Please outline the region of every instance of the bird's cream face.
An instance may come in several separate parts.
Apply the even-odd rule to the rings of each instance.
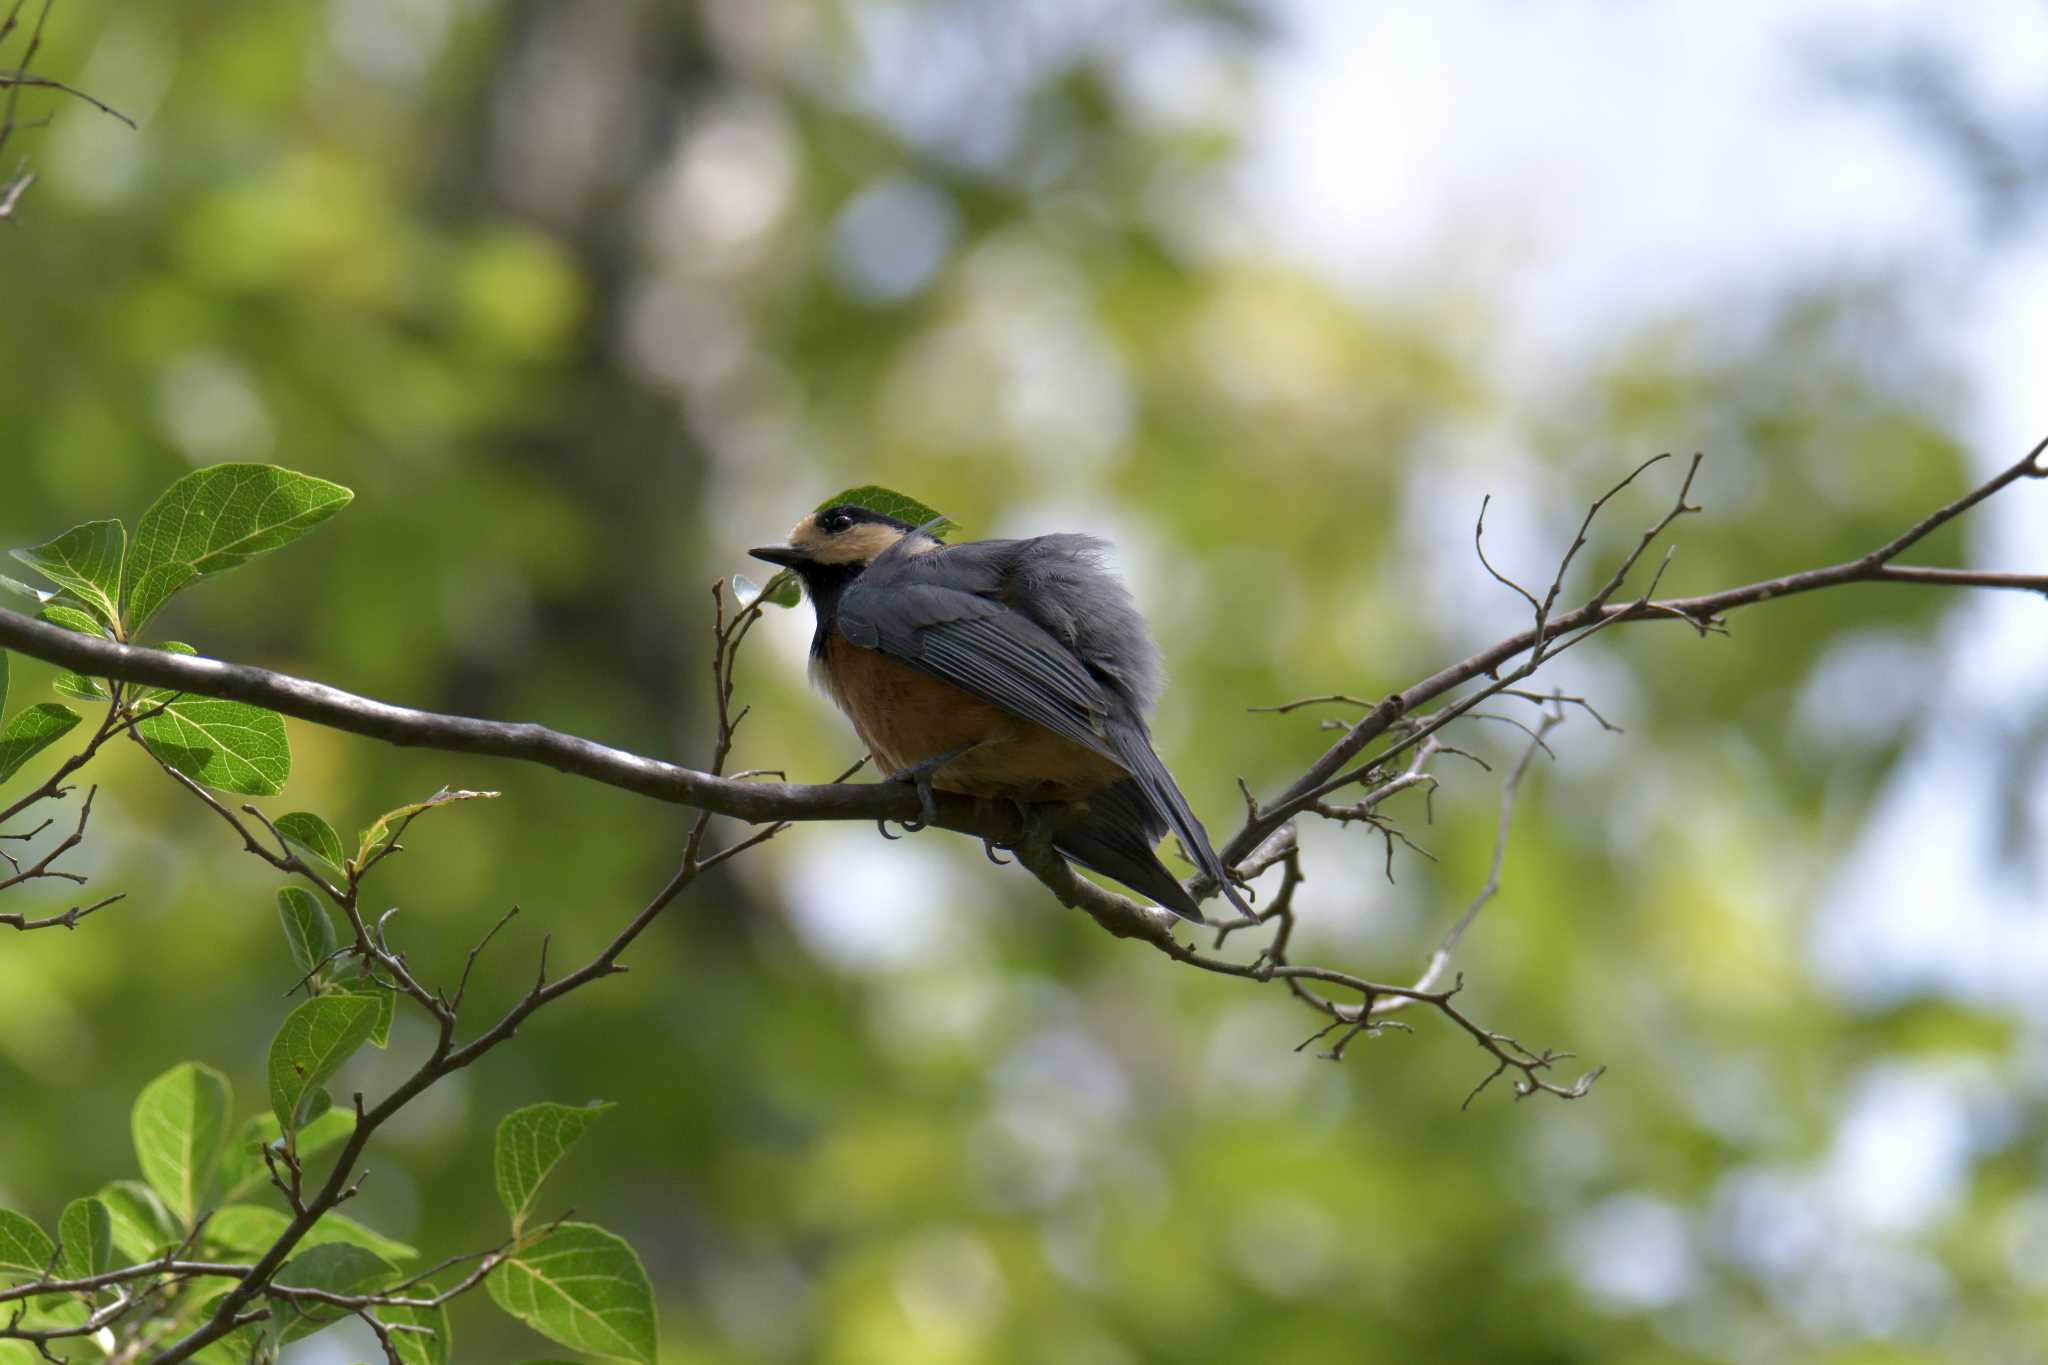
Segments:
[[[750,552],[756,558],[797,570],[857,568],[869,564],[885,552],[908,541],[905,551],[916,555],[943,548],[936,539],[846,508],[829,508],[805,517],[792,529],[786,545],[757,548]]]
[[[870,522],[860,522],[836,531],[827,530],[816,513],[805,517],[793,528],[788,537],[788,548],[806,561],[823,565],[868,564],[906,536],[906,532],[897,527]],[[925,537],[919,537],[933,548],[937,545]]]

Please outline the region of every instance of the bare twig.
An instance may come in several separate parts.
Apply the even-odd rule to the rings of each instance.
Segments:
[[[1474,552],[1485,572],[1497,582],[1510,589],[1526,601],[1537,617],[1539,629],[1546,613],[1548,603],[1541,603],[1523,586],[1499,572],[1486,557],[1483,544],[1484,518],[1490,503],[1490,494],[1483,497],[1479,513],[1475,525],[1473,540]],[[1566,555],[1566,563],[1577,549],[1576,545]]]
[[[64,82],[18,69],[0,69],[0,88],[17,87],[31,87],[52,89],[71,96],[114,118],[135,131],[138,126],[134,120],[92,95]]]
[[[20,95],[25,88],[45,88],[72,96],[134,128],[135,122],[100,100],[64,82],[30,72],[41,46],[43,31],[55,0],[42,0],[16,68],[0,68],[0,88],[6,91],[4,102],[0,102],[0,152],[18,128],[39,126],[48,120],[40,119],[24,122],[19,115]],[[0,223],[11,219],[24,193],[35,180],[22,161],[13,175],[0,183]],[[25,0],[15,0],[0,23],[0,42],[4,42],[18,27]]]
[[[1303,697],[1277,705],[1246,708],[1249,713],[1287,714],[1309,706],[1327,704],[1340,704],[1370,709],[1376,704],[1372,701],[1338,693],[1330,693]]]
[[[1545,711],[1523,755],[1503,781],[1494,844],[1486,881],[1438,946],[1413,988],[1418,991],[1429,992],[1442,978],[1461,939],[1491,899],[1499,892],[1511,821],[1522,780],[1538,752],[1550,753],[1544,738],[1565,720],[1561,710]],[[1374,1007],[1381,1016],[1398,1010],[1412,1002],[1412,997],[1389,996]]]
[[[115,893],[89,905],[74,906],[62,914],[40,919],[27,919],[22,913],[10,913],[0,914],[0,925],[5,925],[21,931],[30,931],[52,927],[75,928],[79,921],[100,910],[125,899],[126,893]]]
[[[85,801],[81,805],[78,818],[73,830],[35,862],[0,881],[0,892],[26,882],[39,879],[62,879],[82,886],[88,879],[84,875],[55,869],[54,865],[61,857],[82,842],[98,787],[89,788]]]

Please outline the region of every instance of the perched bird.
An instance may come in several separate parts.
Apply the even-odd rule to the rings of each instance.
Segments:
[[[946,545],[929,530],[856,505],[835,505],[803,518],[783,546],[756,548],[751,555],[796,572],[814,604],[813,672],[882,766],[918,788],[925,824],[933,819],[932,789],[1020,803],[1087,802],[1085,815],[1057,824],[1051,842],[1064,856],[1136,889],[1182,917],[1206,923],[1196,901],[1156,856],[1155,845],[1169,829],[1236,908],[1251,913],[1154,747],[1144,718],[1161,687],[1158,652],[1126,589],[1103,566],[1104,542],[1074,533]]]

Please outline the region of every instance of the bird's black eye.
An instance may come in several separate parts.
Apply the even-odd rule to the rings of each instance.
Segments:
[[[853,516],[843,511],[832,511],[821,517],[818,524],[822,530],[828,534],[835,534],[845,531],[853,524]]]

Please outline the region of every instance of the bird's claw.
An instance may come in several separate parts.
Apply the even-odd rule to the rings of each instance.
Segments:
[[[936,823],[937,817],[933,787],[929,773],[922,773],[911,778],[919,801],[919,815],[916,820],[899,822],[906,833],[918,832]]]
[[[915,833],[936,824],[938,819],[932,778],[939,769],[974,746],[970,745],[934,756],[891,774],[888,781],[912,783],[919,802],[919,813],[917,819],[897,821],[905,833]],[[886,819],[878,822],[878,827],[885,838],[895,839],[901,836],[888,834]]]
[[[1020,827],[1019,837],[1014,842],[998,843],[986,837],[983,838],[984,852],[989,861],[1000,866],[1010,865],[1014,860],[998,857],[998,851],[1015,853],[1021,848],[1033,847],[1048,840],[1049,817],[1043,807],[1012,796],[1010,801],[1016,812]]]

